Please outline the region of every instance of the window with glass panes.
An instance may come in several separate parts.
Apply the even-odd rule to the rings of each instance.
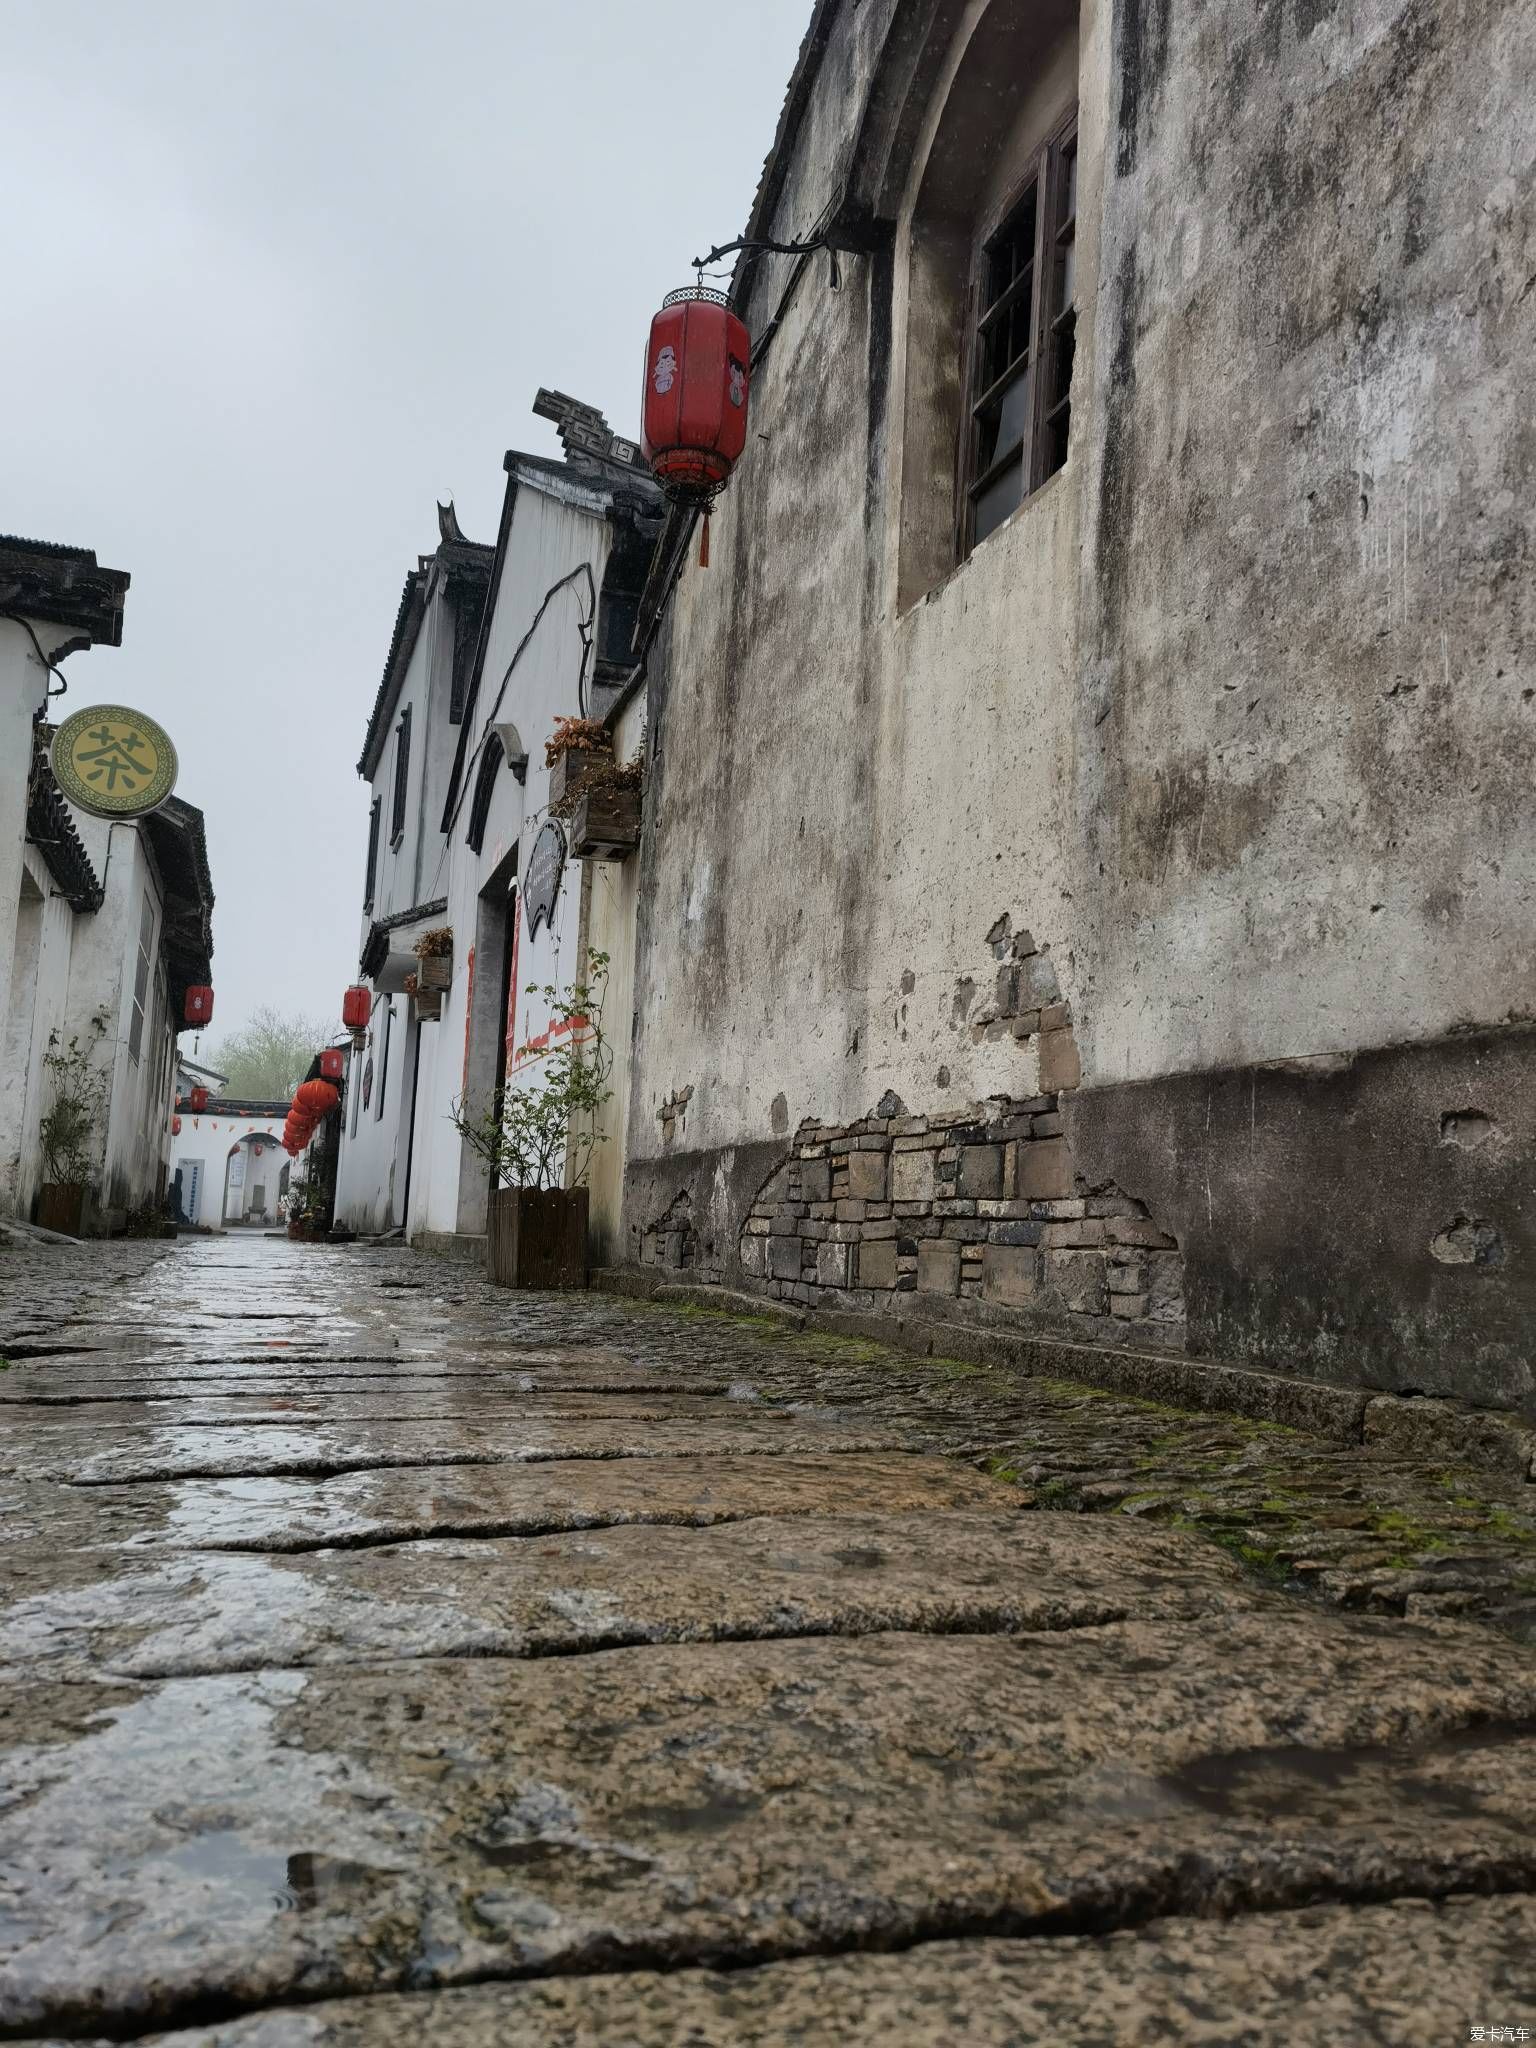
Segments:
[[[1077,142],[1075,112],[1038,153],[999,224],[981,245],[978,262],[967,421],[962,450],[964,460],[961,553],[989,535],[1032,492],[1065,464],[1069,442],[1075,327],[1075,233]]]

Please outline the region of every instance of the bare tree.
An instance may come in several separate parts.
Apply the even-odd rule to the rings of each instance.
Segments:
[[[228,1077],[228,1093],[235,1097],[273,1100],[289,1097],[306,1074],[318,1051],[330,1042],[336,1031],[329,1023],[299,1014],[284,1014],[268,1005],[254,1011],[248,1024],[219,1041],[206,1055],[206,1063]]]

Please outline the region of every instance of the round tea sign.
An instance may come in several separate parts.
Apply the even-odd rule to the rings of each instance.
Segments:
[[[173,792],[178,770],[176,750],[161,725],[126,706],[98,705],[75,712],[60,725],[53,739],[50,761],[55,780],[64,796],[84,810],[108,818],[132,817],[157,810]]]

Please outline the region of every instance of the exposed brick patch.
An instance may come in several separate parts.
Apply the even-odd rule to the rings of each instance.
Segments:
[[[926,1300],[972,1300],[980,1311],[1054,1326],[1076,1336],[1122,1343],[1139,1332],[1163,1345],[1181,1342],[1184,1324],[1183,1255],[1141,1202],[1109,1183],[1091,1184],[1076,1170],[1054,1092],[921,1116],[876,1114],[843,1127],[803,1121],[788,1156],[761,1187],[739,1236],[739,1255],[745,1280],[775,1298],[803,1304],[903,1312]]]

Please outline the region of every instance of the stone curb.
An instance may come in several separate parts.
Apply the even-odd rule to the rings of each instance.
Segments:
[[[640,1267],[594,1269],[590,1284],[600,1290],[668,1305],[691,1306],[773,1320],[793,1329],[864,1338],[921,1356],[946,1357],[1034,1376],[1076,1381],[1171,1405],[1228,1413],[1303,1430],[1342,1444],[1365,1444],[1487,1469],[1526,1480],[1536,1477],[1536,1431],[1516,1417],[1440,1399],[1382,1394],[1302,1380],[1219,1362],[1157,1352],[1132,1351],[1007,1332],[920,1316],[898,1317],[826,1309],[788,1310],[781,1304],[720,1287],[657,1280]]]

